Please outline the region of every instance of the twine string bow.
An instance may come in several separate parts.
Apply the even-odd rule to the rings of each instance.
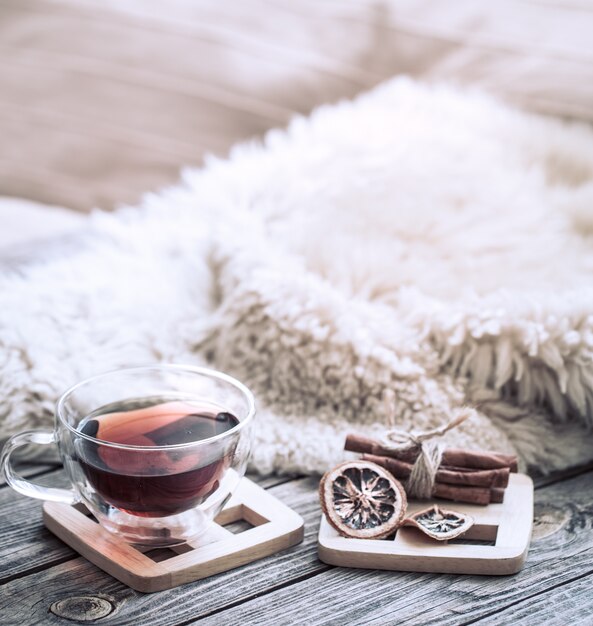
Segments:
[[[418,449],[418,454],[406,483],[406,490],[409,495],[421,499],[426,499],[431,497],[433,493],[438,469],[440,465],[445,444],[437,440],[447,432],[455,428],[471,416],[471,409],[462,409],[457,411],[453,418],[443,425],[439,427],[424,431],[406,431],[395,427],[395,393],[391,390],[387,390],[384,395],[384,400],[391,427],[385,434],[382,443],[385,448],[394,452],[404,452],[408,450]]]

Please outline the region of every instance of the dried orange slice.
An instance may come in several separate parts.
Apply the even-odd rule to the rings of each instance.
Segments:
[[[342,536],[356,538],[379,539],[389,536],[400,526],[404,518],[407,505],[407,498],[402,485],[385,469],[371,462],[358,460],[342,463],[324,475],[321,480],[319,489],[321,505],[327,520]]]
[[[469,530],[474,525],[474,520],[471,516],[455,511],[440,508],[437,504],[427,509],[418,512],[410,517],[404,520],[404,525],[409,526],[414,526],[433,539],[440,541],[445,541],[456,538]]]

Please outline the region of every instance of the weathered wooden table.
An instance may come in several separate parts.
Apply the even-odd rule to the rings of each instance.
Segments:
[[[526,565],[522,573],[509,577],[418,574],[334,568],[317,560],[316,543],[320,513],[315,479],[298,477],[255,479],[302,515],[307,523],[304,543],[267,559],[168,591],[145,595],[129,589],[76,554],[42,526],[40,502],[19,496],[3,484],[0,488],[0,625],[14,625],[83,623],[93,620],[104,625],[183,625],[196,623],[212,625],[361,624],[458,624],[593,625],[593,465],[567,473],[537,480],[534,538]],[[45,484],[60,482],[61,471],[51,466],[29,466],[26,472]]]

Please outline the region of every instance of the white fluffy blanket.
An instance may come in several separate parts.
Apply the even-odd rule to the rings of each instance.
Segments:
[[[147,197],[141,207],[93,217],[93,241],[79,253],[0,280],[0,436],[51,419],[53,403],[66,386],[84,377],[118,367],[158,361],[208,363],[239,377],[255,390],[260,410],[253,464],[259,471],[322,471],[341,458],[345,432],[379,432],[385,423],[381,396],[386,387],[396,391],[398,423],[419,428],[440,424],[463,402],[480,402],[480,411],[447,439],[459,445],[516,450],[527,464],[545,470],[565,467],[593,458],[593,345],[593,134],[589,129],[515,111],[484,95],[396,79],[351,102],[319,108],[309,119],[295,119],[286,131],[271,131],[263,142],[238,146],[227,160],[210,160],[203,169],[185,172],[181,185]]]

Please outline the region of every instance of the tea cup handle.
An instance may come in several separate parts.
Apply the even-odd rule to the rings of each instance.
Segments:
[[[8,439],[3,448],[0,460],[0,468],[4,473],[8,485],[21,494],[38,499],[69,504],[73,504],[81,500],[73,489],[65,489],[42,486],[24,479],[15,472],[10,461],[10,455],[17,448],[27,444],[49,444],[56,443],[56,438],[54,433],[50,431],[26,431],[15,435]]]

